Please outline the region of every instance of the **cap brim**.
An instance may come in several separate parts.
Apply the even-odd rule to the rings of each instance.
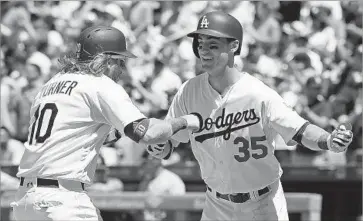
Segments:
[[[230,36],[220,32],[214,30],[208,29],[200,29],[198,30],[197,30],[188,34],[187,33],[187,37],[195,37],[200,34],[212,36],[222,38],[234,38]]]

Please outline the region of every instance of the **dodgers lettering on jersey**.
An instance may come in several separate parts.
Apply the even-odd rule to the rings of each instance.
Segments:
[[[116,128],[122,133],[126,125],[138,119],[146,117],[134,106],[124,89],[109,78],[105,76],[96,77],[96,76],[81,74],[58,74],[45,84],[37,95],[31,107],[31,118],[29,130],[29,135],[24,154],[20,163],[18,177],[36,177],[54,179],[64,179],[75,180],[86,183],[91,183],[93,179],[95,169],[97,165],[97,156],[103,143],[112,127]]]
[[[223,136],[224,139],[227,140],[229,139],[232,132],[256,124],[260,121],[260,117],[257,116],[254,109],[246,110],[241,112],[237,111],[237,113],[231,113],[227,115],[225,113],[225,108],[223,108],[221,116],[217,116],[214,122],[212,118],[208,117],[203,121],[202,121],[200,130],[196,133],[204,132],[202,131],[206,130],[210,131],[214,124],[217,129],[223,128],[224,129],[217,132],[206,133],[201,135],[196,136],[195,139],[198,142],[204,142],[205,140],[220,136]],[[242,121],[250,123],[243,124],[239,126],[232,128],[233,125],[239,125]],[[204,119],[201,115],[195,112],[199,117],[199,118]]]
[[[279,163],[274,155],[276,136],[280,135],[286,143],[291,144],[292,138],[306,121],[284,103],[283,99],[273,90],[256,78],[246,73],[222,96],[211,87],[208,81],[208,74],[204,73],[184,83],[174,98],[166,118],[177,117],[193,112],[197,113],[202,120],[201,129],[196,132],[181,131],[175,134],[172,138],[180,142],[191,141],[192,150],[200,166],[202,177],[207,185],[218,192],[225,193],[248,192],[260,189],[278,180],[283,173]]]

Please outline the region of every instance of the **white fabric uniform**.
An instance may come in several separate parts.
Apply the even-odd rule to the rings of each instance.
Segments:
[[[259,190],[267,186],[279,183],[282,172],[280,165],[274,155],[275,145],[275,137],[279,134],[287,144],[293,144],[292,138],[306,121],[284,103],[283,99],[273,90],[256,78],[246,73],[242,73],[241,79],[237,82],[222,96],[211,87],[208,81],[208,74],[204,73],[184,83],[174,98],[168,113],[167,118],[177,117],[194,112],[199,114],[203,118],[202,130],[194,133],[186,131],[181,131],[174,135],[173,139],[182,142],[191,141],[192,150],[200,166],[202,178],[212,190],[223,194],[244,193]],[[241,219],[245,217],[237,217],[229,211],[226,216],[215,216],[216,211],[222,211],[208,206],[214,204],[207,201],[203,216],[214,220],[218,217],[222,220]],[[235,204],[222,199],[218,199],[227,208]],[[272,204],[278,203],[283,205],[285,197],[278,196],[283,201],[270,200]],[[235,205],[243,207],[244,203]],[[247,215],[246,220],[252,220]],[[279,193],[283,194],[283,191],[276,191]],[[272,188],[269,194],[273,194]],[[283,213],[287,213],[286,208]]]
[[[134,105],[123,88],[106,76],[99,77],[76,73],[74,74],[57,74],[45,85],[37,95],[31,108],[31,118],[29,130],[29,135],[24,154],[20,163],[18,177],[25,177],[33,185],[28,185],[29,189],[25,187],[19,189],[16,201],[20,201],[14,203],[15,217],[24,217],[30,221],[32,217],[32,210],[25,210],[26,202],[21,200],[37,181],[33,178],[42,178],[59,180],[60,185],[67,185],[67,190],[72,191],[72,186],[79,187],[81,182],[91,185],[97,164],[97,158],[102,144],[113,126],[122,133],[125,126],[133,121],[145,117]],[[92,202],[87,199],[79,201],[79,205],[70,202],[71,198],[56,196],[53,200],[60,200],[61,204],[69,204],[70,209],[77,209],[82,206],[94,208],[94,205],[85,205]],[[62,213],[57,213],[56,217],[50,218],[52,215],[44,213],[44,220],[77,220],[79,216],[62,218]],[[82,220],[96,220],[95,211],[91,209],[87,211],[94,215],[80,214],[90,218]],[[47,191],[54,191],[56,195],[63,192],[56,188]],[[63,211],[63,216],[72,214],[68,209]],[[38,188],[39,195],[46,188]],[[38,220],[42,218],[38,213],[34,218]],[[33,198],[39,201],[43,200],[41,196]]]

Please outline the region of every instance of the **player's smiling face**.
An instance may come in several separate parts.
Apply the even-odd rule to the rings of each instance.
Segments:
[[[199,36],[198,34],[198,51],[203,69],[209,73],[214,73],[216,69],[224,69],[227,64],[224,62],[220,60],[220,57],[221,53],[228,53],[229,49],[229,43],[227,39],[225,38],[219,38],[211,36],[205,35],[200,34]]]

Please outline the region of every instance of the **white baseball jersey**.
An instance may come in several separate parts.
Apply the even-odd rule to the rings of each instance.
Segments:
[[[36,177],[54,179],[65,179],[81,181],[88,184],[92,182],[97,164],[97,156],[103,143],[113,126],[122,133],[126,125],[138,119],[145,117],[133,104],[128,95],[122,87],[106,76],[102,76],[98,77],[90,75],[80,74],[57,74],[45,85],[37,95],[31,107],[31,118],[29,130],[29,135],[24,154],[20,163],[18,177]]]
[[[188,131],[181,131],[174,135],[173,139],[182,142],[191,141],[192,150],[199,163],[202,177],[207,185],[218,192],[225,193],[248,192],[261,189],[279,179],[282,174],[282,170],[279,163],[274,155],[275,145],[275,138],[279,133],[286,143],[293,143],[292,138],[306,121],[284,103],[283,99],[273,90],[256,78],[246,73],[222,96],[209,85],[207,72],[184,83],[174,98],[166,118],[177,117],[194,112],[200,115],[203,120],[202,127],[199,132],[192,133]]]

